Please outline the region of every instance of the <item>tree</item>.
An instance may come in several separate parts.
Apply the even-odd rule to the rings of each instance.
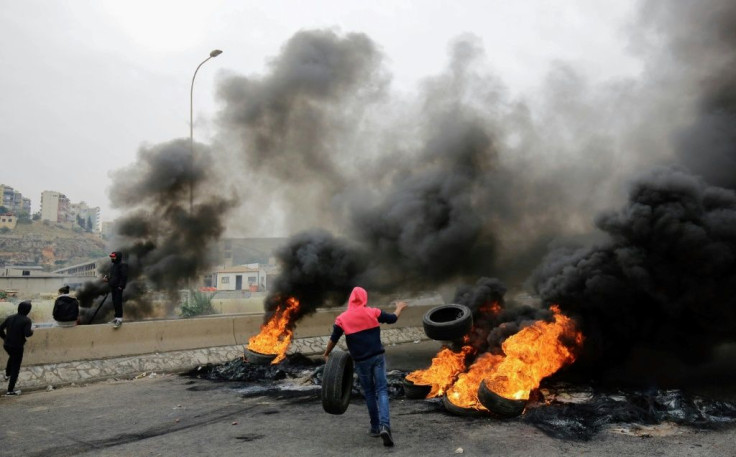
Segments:
[[[33,221],[37,221],[41,219],[41,215],[40,211],[33,214],[32,219]]]
[[[4,206],[0,205],[0,214],[4,214],[8,212],[7,208]]]
[[[30,214],[24,211],[24,212],[19,213],[17,222],[23,224],[31,224],[31,219]]]
[[[215,294],[214,293],[210,294],[199,292],[192,290],[189,294],[188,298],[180,305],[180,316],[186,318],[201,315],[215,314],[216,312],[213,307],[211,301]]]

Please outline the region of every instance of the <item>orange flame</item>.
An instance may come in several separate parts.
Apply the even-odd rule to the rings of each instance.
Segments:
[[[445,346],[433,359],[429,368],[422,370],[415,370],[404,378],[410,381],[417,385],[430,385],[431,389],[426,398],[432,398],[444,395],[447,390],[466,369],[466,359],[477,352],[477,348],[472,345],[471,336],[475,334],[477,329],[474,327],[463,339],[463,345],[459,352],[454,352]],[[500,303],[496,301],[490,301],[481,305],[478,310],[480,315],[497,316],[502,310]]]
[[[466,359],[468,355],[474,352],[474,348],[468,345],[464,345],[459,352],[454,352],[445,346],[433,359],[429,368],[422,370],[417,370],[407,375],[405,379],[410,381],[417,385],[432,385],[431,389],[426,398],[431,398],[442,396],[447,389],[466,368]]]
[[[459,375],[457,380],[447,392],[447,397],[454,405],[465,408],[488,411],[479,401],[477,394],[480,384],[490,370],[503,359],[503,355],[496,355],[489,353],[484,353],[479,356],[467,372]]]
[[[554,322],[538,321],[506,339],[502,345],[503,355],[483,354],[477,358],[467,373],[459,375],[457,380],[447,392],[447,397],[454,405],[465,408],[485,410],[478,400],[477,393],[481,381],[485,379],[488,387],[500,396],[511,399],[528,399],[531,391],[539,386],[542,379],[553,374],[561,368],[575,361],[575,352],[582,346],[583,338],[582,333],[577,331],[574,321],[561,313],[557,305],[550,307],[554,314]]]
[[[285,358],[287,350],[293,338],[294,317],[299,309],[300,302],[295,297],[290,297],[280,304],[274,314],[267,323],[261,325],[259,334],[250,338],[247,346],[249,350],[263,354],[276,354],[277,356],[270,364],[278,363]]]
[[[511,399],[528,399],[531,391],[539,386],[542,379],[553,374],[575,360],[575,352],[582,346],[583,338],[582,333],[577,330],[574,321],[560,312],[557,305],[550,307],[554,314],[554,322],[539,321],[508,338],[501,346],[506,357],[486,376],[486,385],[494,392],[503,397]],[[572,347],[562,343],[562,339],[573,342]]]

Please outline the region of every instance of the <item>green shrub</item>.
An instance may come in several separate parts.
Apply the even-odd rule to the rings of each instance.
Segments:
[[[194,291],[190,291],[189,294],[188,299],[181,304],[180,311],[180,316],[186,318],[201,315],[216,314],[211,302],[215,294],[213,293],[207,293]]]

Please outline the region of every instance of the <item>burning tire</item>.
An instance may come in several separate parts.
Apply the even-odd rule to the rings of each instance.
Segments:
[[[327,413],[339,415],[345,412],[349,404],[352,393],[353,379],[354,363],[349,353],[338,351],[331,354],[325,366],[323,374],[321,394],[323,408]]]
[[[495,415],[506,418],[516,417],[522,413],[527,404],[527,400],[515,400],[502,397],[491,390],[486,386],[485,381],[482,381],[478,390],[478,398],[481,404]]]
[[[431,339],[443,341],[450,341],[462,339],[470,330],[472,326],[472,311],[466,306],[458,304],[449,304],[436,307],[427,312],[423,318],[423,325],[425,333]]]
[[[431,385],[414,384],[411,380],[404,379],[403,384],[405,396],[409,399],[425,399],[430,392],[432,387]]]
[[[476,417],[489,417],[488,412],[483,411],[471,408],[467,408],[458,406],[454,404],[448,399],[447,395],[442,397],[443,405],[446,411],[452,414],[457,416]]]
[[[263,354],[256,352],[250,350],[246,348],[244,352],[245,357],[248,362],[253,364],[260,365],[268,365],[276,358],[276,354]]]

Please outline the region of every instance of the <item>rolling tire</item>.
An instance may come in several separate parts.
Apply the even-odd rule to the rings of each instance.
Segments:
[[[257,365],[266,365],[271,364],[274,359],[276,358],[276,354],[263,354],[256,352],[250,350],[246,348],[244,352],[244,356],[248,362]]]
[[[444,341],[452,341],[459,340],[469,333],[473,323],[471,310],[467,306],[458,304],[448,304],[439,306],[432,309],[425,314],[423,318],[423,325],[425,333],[430,339]]]
[[[338,415],[343,414],[349,406],[350,400],[352,394],[354,363],[349,353],[340,351],[331,353],[325,366],[323,374],[321,393],[322,405],[326,413]]]
[[[521,414],[524,410],[528,400],[522,400],[508,399],[497,394],[488,388],[484,379],[481,383],[478,390],[478,398],[481,404],[492,413],[500,417],[507,418],[515,417]]]
[[[405,396],[409,399],[426,399],[431,390],[432,386],[428,385],[416,384],[409,380],[403,379],[403,384]]]

